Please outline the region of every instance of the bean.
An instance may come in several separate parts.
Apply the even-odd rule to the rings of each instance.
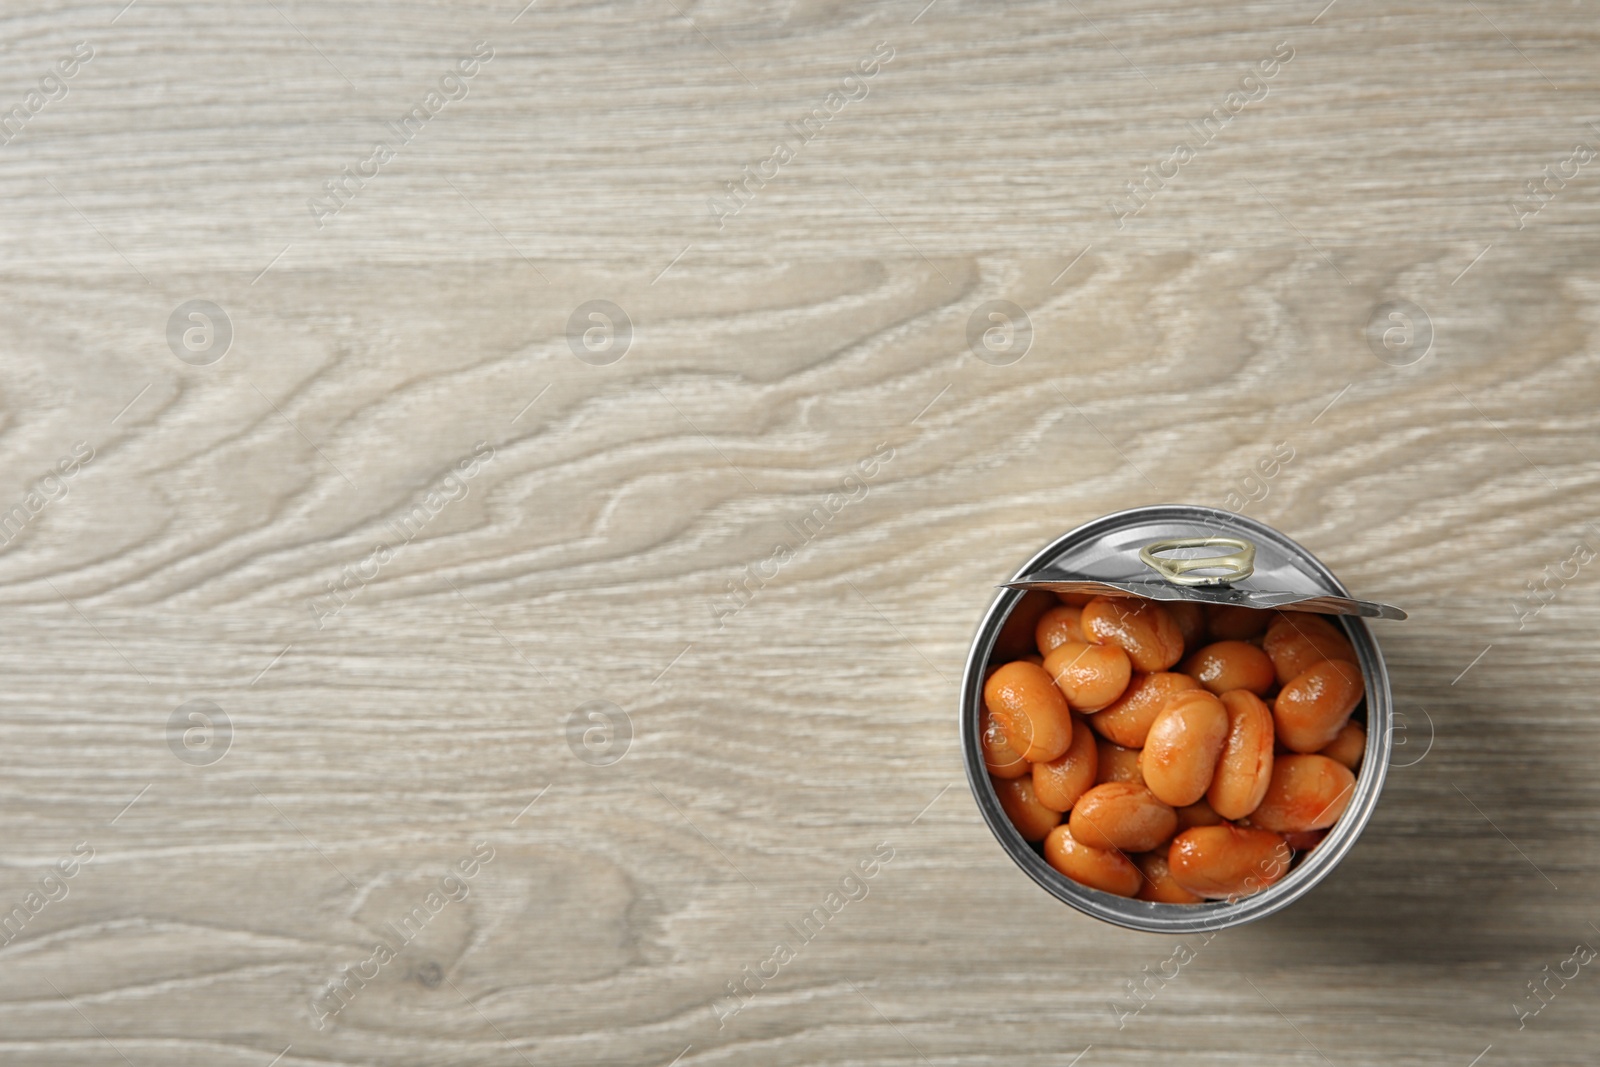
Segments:
[[[1012,824],[1025,841],[1034,842],[1042,841],[1061,820],[1061,813],[1043,805],[1036,796],[1031,775],[1012,779],[992,780],[999,802]]]
[[[1208,632],[1213,640],[1245,640],[1263,634],[1271,621],[1273,613],[1265,610],[1229,605],[1207,605],[1205,609]]]
[[[1189,655],[1178,669],[1194,678],[1205,688],[1218,695],[1231,690],[1245,689],[1259,696],[1265,693],[1276,683],[1273,663],[1262,650],[1244,641],[1229,640],[1212,643]]]
[[[1223,693],[1220,698],[1228,716],[1228,733],[1207,794],[1207,799],[1217,814],[1226,819],[1241,819],[1250,815],[1263,800],[1272,777],[1274,762],[1274,720],[1266,705],[1254,694],[1243,689]]]
[[[1131,748],[1143,748],[1151,724],[1171,697],[1180,692],[1199,689],[1199,683],[1187,674],[1156,672],[1148,674],[1135,674],[1120,698],[1090,718],[1090,724],[1098,733],[1119,745]]]
[[[1193,804],[1180,807],[1176,809],[1179,831],[1186,830],[1196,826],[1209,826],[1223,823],[1223,818],[1203,799]]]
[[[1148,672],[1169,670],[1181,658],[1184,646],[1182,633],[1173,617],[1162,604],[1150,600],[1097,597],[1084,607],[1079,624],[1091,642],[1121,647],[1137,670]]]
[[[985,765],[991,775],[1004,779],[1018,777],[1029,772],[1031,765],[1013,748],[998,724],[985,707],[980,713],[980,734]]]
[[[1032,779],[1036,797],[1045,806],[1059,812],[1065,812],[1072,808],[1082,795],[1094,785],[1098,766],[1098,759],[1094,736],[1086,724],[1080,721],[1074,721],[1072,742],[1066,752],[1055,760],[1032,764]]]
[[[1134,857],[1134,861],[1144,876],[1144,880],[1137,895],[1138,899],[1152,902],[1174,904],[1194,904],[1204,902],[1202,898],[1186,890],[1172,878],[1165,849],[1159,849]]]
[[[1277,832],[1297,832],[1324,829],[1333,825],[1343,813],[1353,794],[1356,779],[1349,769],[1324,755],[1287,755],[1277,760],[1265,797],[1249,818],[1253,826]]]
[[[1110,782],[1130,782],[1143,786],[1144,782],[1139,767],[1140,750],[1121,746],[1103,739],[1096,742],[1098,764],[1095,784]]]
[[[1123,694],[1132,675],[1128,655],[1118,646],[1068,642],[1055,648],[1046,659],[1044,668],[1072,708],[1086,712],[1098,711],[1115,701]]]
[[[1194,803],[1205,795],[1228,733],[1229,718],[1222,702],[1214,695],[1202,689],[1180,693],[1170,699],[1152,724],[1141,755],[1141,769],[1148,787],[1160,800],[1175,807]]]
[[[1206,626],[1203,606],[1197,603],[1186,601],[1169,601],[1162,604],[1177,624],[1186,649],[1199,647],[1205,638]]]
[[[1004,665],[988,678],[984,687],[985,705],[1015,750],[1030,762],[1043,762],[1057,758],[1066,751],[1072,740],[1072,720],[1067,701],[1044,668],[1024,661],[1016,661]]]
[[[992,661],[1002,663],[1017,659],[1036,651],[1035,631],[1040,617],[1058,603],[1055,596],[1048,592],[1034,590],[1026,592],[1013,608],[1003,624],[995,642]]]
[[[1312,753],[1332,743],[1363,696],[1364,688],[1361,672],[1357,666],[1340,660],[1323,660],[1292,679],[1279,693],[1272,707],[1278,738],[1288,748],[1299,753]]]
[[[1143,881],[1139,868],[1119,852],[1092,848],[1075,841],[1067,825],[1059,825],[1050,831],[1044,842],[1044,856],[1047,862],[1060,873],[1081,884],[1123,897],[1134,897]]]
[[[1278,682],[1285,684],[1322,660],[1339,660],[1355,664],[1360,661],[1346,636],[1333,624],[1316,614],[1290,611],[1281,613],[1268,628],[1262,646],[1273,665]]]
[[[1350,720],[1340,730],[1332,742],[1318,751],[1353,771],[1358,769],[1364,755],[1366,743],[1366,734],[1361,724]]]
[[[1069,592],[1065,593],[1056,593],[1057,597],[1062,604],[1081,608],[1095,598],[1097,594],[1084,592]]]
[[[1310,851],[1325,837],[1328,831],[1323,830],[1289,833],[1284,835],[1286,843],[1294,850],[1298,852]]]
[[[1168,840],[1176,830],[1176,816],[1172,808],[1160,801],[1144,787],[1126,782],[1115,782],[1094,786],[1082,795],[1072,809],[1069,824],[1074,839],[1092,848],[1140,852],[1147,851]]]
[[[1222,899],[1249,895],[1276,882],[1287,872],[1291,858],[1289,846],[1279,834],[1256,828],[1239,827],[1225,824],[1192,828],[1178,835],[1169,849],[1168,862],[1172,877],[1180,886],[1203,898]]]
[[[1060,605],[1050,609],[1041,616],[1035,630],[1035,641],[1040,654],[1047,656],[1056,648],[1069,642],[1086,643],[1079,625],[1080,608],[1064,605]]]

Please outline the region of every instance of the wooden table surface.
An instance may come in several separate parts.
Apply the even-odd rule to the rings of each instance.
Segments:
[[[1295,0],[1237,5],[961,0],[405,4],[24,2],[1,11],[0,599],[7,640],[0,647],[0,1060],[24,1065],[867,1064],[1497,1064],[1593,1062],[1600,997],[1600,780],[1600,564],[1600,259],[1600,21],[1593,5]],[[1378,812],[1350,857],[1317,891],[1282,914],[1205,940],[1134,934],[1081,917],[1032,885],[991,839],[964,782],[954,716],[964,653],[994,583],[1064,529],[1122,507],[1175,500],[1240,508],[1308,545],[1360,594],[1407,607],[1410,621],[1378,624],[1405,730]],[[808,939],[793,930],[819,906],[830,920]]]

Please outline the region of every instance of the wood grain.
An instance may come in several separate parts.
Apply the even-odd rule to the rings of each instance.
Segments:
[[[0,953],[0,1046],[6,1062],[57,1065],[611,1064],[1254,1063],[1445,1065],[1583,1061],[1598,993],[1587,967],[1518,1027],[1529,986],[1600,935],[1596,570],[1586,565],[1531,616],[1525,585],[1600,539],[1598,160],[1530,200],[1525,187],[1599,139],[1595,15],[1586,6],[1301,4],[888,4],[184,5],[12,5],[0,17],[0,106],[13,107],[81,40],[96,53],[0,152],[0,522],[0,594],[8,638],[0,648],[0,908],[28,912]],[[1280,441],[1295,457],[1246,510],[1308,545],[1359,593],[1412,611],[1379,631],[1408,731],[1375,819],[1339,871],[1287,913],[1215,937],[1133,1018],[1127,985],[1161,969],[1176,941],[1105,927],[1058,905],[1010,864],[983,825],[961,776],[954,700],[967,644],[996,582],[1059,532],[1116,508],[1174,500],[1222,506]],[[320,230],[306,205],[481,40],[494,58]],[[720,228],[707,206],[882,43],[895,55]],[[1294,57],[1123,227],[1110,207],[1283,41]],[[233,338],[220,362],[191,366],[168,346],[169,319],[193,298],[221,306]],[[1004,367],[979,359],[967,337],[991,300],[1023,308],[1032,347]],[[624,309],[632,340],[609,366],[580,361],[574,311],[596,299]],[[427,921],[327,1019],[328,989],[420,906]],[[1376,310],[1403,300],[1433,339],[1379,359],[1368,339]],[[884,849],[893,853],[810,941],[792,930]],[[181,707],[202,699],[226,713],[209,750],[185,750]],[[747,1004],[729,995],[782,941],[799,949]],[[632,739],[580,717],[597,700],[616,706]],[[81,843],[93,860],[43,882]],[[480,842],[494,858],[459,875]]]

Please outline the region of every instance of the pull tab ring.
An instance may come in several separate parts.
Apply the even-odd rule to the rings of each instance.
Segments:
[[[1250,542],[1238,538],[1219,536],[1166,539],[1151,543],[1140,550],[1139,559],[1171,583],[1184,586],[1211,586],[1224,585],[1250,577],[1254,570],[1255,546]],[[1172,558],[1155,555],[1180,548],[1226,547],[1236,549],[1232,554],[1187,558]],[[1200,575],[1188,573],[1197,570],[1222,571],[1215,574]]]

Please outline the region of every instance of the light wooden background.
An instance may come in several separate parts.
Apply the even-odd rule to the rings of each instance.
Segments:
[[[0,907],[15,908],[80,841],[95,855],[0,953],[0,1060],[41,1065],[848,1064],[1483,1064],[1584,1062],[1593,1056],[1600,978],[1587,966],[1519,1029],[1516,1007],[1583,942],[1600,947],[1599,563],[1585,567],[1521,627],[1527,583],[1599,540],[1600,160],[1581,168],[1520,230],[1511,202],[1581,145],[1600,146],[1600,21],[1592,4],[1009,2],[577,3],[113,3],[8,3],[0,12],[0,105],[10,110],[81,40],[96,54],[0,153],[0,511],[12,508],[82,441],[95,455],[0,553]],[[1217,936],[1122,1029],[1111,1008],[1176,942],[1095,924],[1035,889],[991,840],[961,779],[954,692],[968,641],[995,582],[1062,530],[1114,509],[1169,500],[1222,504],[1279,441],[1296,456],[1247,510],[1313,547],[1359,593],[1408,607],[1410,622],[1378,625],[1408,734],[1376,818],[1336,875],[1284,915]],[[480,840],[496,857],[329,1026],[315,1029],[312,999]],[[320,231],[305,205],[482,40],[495,58]],[[1268,87],[1122,231],[1107,206],[1282,42],[1295,52]],[[881,42],[895,58],[724,228],[705,206]],[[895,858],[756,999],[719,1027],[718,998],[883,841]],[[324,627],[310,605],[482,441],[494,458]],[[882,442],[894,458],[720,630],[714,605]],[[197,297],[224,308],[235,336],[220,363],[191,367],[168,350],[168,317]],[[623,359],[593,367],[569,350],[567,319],[595,298],[620,304],[635,328]],[[1026,308],[1034,342],[1021,362],[994,367],[968,349],[968,321],[991,299]],[[196,698],[226,711],[232,742],[220,762],[190,766],[168,746],[171,715]],[[620,762],[592,766],[568,744],[568,717],[597,699],[621,708],[633,731]],[[1363,333],[1377,306],[1403,299],[1424,310],[1434,341],[1381,363]]]

